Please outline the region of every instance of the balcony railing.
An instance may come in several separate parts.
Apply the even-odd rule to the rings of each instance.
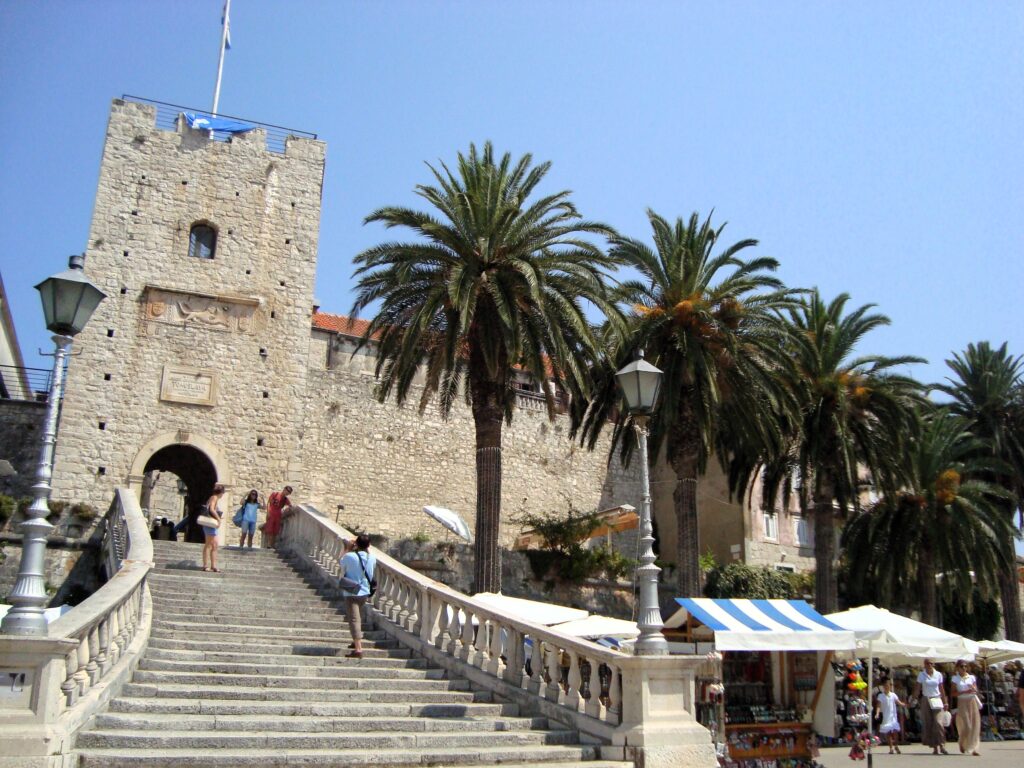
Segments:
[[[26,401],[46,402],[50,386],[51,370],[47,369],[7,365],[0,365],[0,399],[6,399]]]
[[[218,117],[247,123],[266,132],[266,140],[267,150],[280,154],[284,153],[287,139],[291,137],[317,140],[317,134],[230,115],[218,113]],[[125,94],[123,100],[146,104],[156,107],[156,127],[161,130],[176,131],[179,117],[183,111],[205,115],[211,115],[207,109],[182,106],[138,97]],[[230,132],[214,130],[210,132],[214,140],[228,142],[234,135]]]

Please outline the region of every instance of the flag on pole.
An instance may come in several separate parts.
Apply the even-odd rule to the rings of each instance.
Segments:
[[[222,14],[222,24],[224,31],[224,43],[225,49],[230,50],[231,48],[230,28],[229,15],[229,0],[226,0]]]

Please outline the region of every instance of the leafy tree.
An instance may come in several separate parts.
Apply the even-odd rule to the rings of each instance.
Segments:
[[[952,398],[951,410],[969,420],[971,432],[982,441],[986,454],[999,460],[1005,469],[986,476],[1001,486],[1011,495],[1004,503],[1004,513],[1011,518],[1016,506],[1024,519],[1024,357],[1015,357],[1008,353],[1006,343],[995,349],[987,341],[968,345],[966,351],[945,362],[955,376],[936,388]],[[1006,537],[1002,542],[1004,553],[1004,572],[1000,583],[1001,601],[1007,639],[1024,641],[1024,635],[1012,537]]]
[[[906,440],[915,426],[915,409],[924,402],[921,386],[913,378],[895,373],[893,369],[923,360],[913,357],[855,356],[855,350],[869,332],[890,322],[884,315],[871,313],[873,305],[865,305],[847,314],[845,310],[849,297],[842,293],[827,305],[815,290],[788,313],[790,327],[786,346],[794,365],[780,370],[780,375],[790,375],[789,386],[800,404],[798,419],[792,423],[785,449],[767,456],[764,491],[767,499],[774,499],[778,489],[796,477],[814,516],[816,569],[815,600],[818,611],[828,613],[838,610],[836,574],[836,511],[845,514],[855,508],[862,485],[860,472],[866,469],[877,488],[893,493],[902,478],[902,460]]]
[[[383,401],[393,394],[399,405],[409,397],[414,383],[423,385],[418,397],[421,413],[436,395],[445,417],[462,391],[471,408],[475,426],[477,486],[475,584],[476,591],[500,590],[500,566],[497,547],[501,505],[501,440],[503,423],[511,421],[514,407],[513,368],[518,366],[543,383],[549,416],[554,417],[557,389],[571,385],[585,391],[586,361],[595,354],[595,339],[583,311],[587,302],[613,316],[617,309],[607,300],[604,270],[614,264],[586,235],[612,235],[607,225],[582,220],[566,191],[532,197],[551,164],[533,166],[530,154],[514,162],[508,153],[497,159],[490,142],[479,152],[472,144],[467,155],[459,154],[457,169],[430,166],[435,184],[416,186],[416,193],[434,208],[432,214],[402,207],[380,208],[364,220],[408,229],[418,236],[417,242],[387,242],[364,251],[355,258],[359,280],[353,315],[379,301],[379,307],[359,345],[377,341],[378,397]]]
[[[894,493],[884,495],[871,509],[852,518],[844,529],[843,542],[850,568],[849,576],[862,593],[873,592],[874,602],[888,607],[912,594],[919,596],[922,619],[931,625],[939,625],[939,590],[948,602],[963,601],[965,609],[971,609],[975,589],[984,599],[997,593],[1005,558],[1002,542],[1013,537],[1013,530],[1000,504],[1008,497],[1004,490],[979,478],[995,469],[992,459],[979,453],[979,441],[968,433],[966,420],[941,410],[926,417],[921,431],[907,447],[905,485]]]
[[[701,222],[697,214],[673,224],[649,209],[654,248],[641,241],[623,236],[613,238],[609,256],[638,270],[642,278],[621,284],[621,299],[629,307],[626,333],[609,323],[603,337],[605,356],[594,368],[594,387],[591,400],[575,399],[574,428],[592,448],[605,422],[614,421],[613,446],[628,462],[635,442],[632,419],[616,417],[618,397],[613,374],[643,349],[648,360],[664,371],[660,402],[650,419],[651,455],[657,457],[663,444],[678,480],[673,497],[678,536],[676,556],[678,588],[682,595],[700,595],[697,484],[713,452],[722,460],[743,444],[763,445],[779,438],[775,412],[785,408],[786,395],[776,371],[787,363],[781,355],[783,334],[775,312],[792,304],[792,294],[771,274],[779,264],[771,258],[740,259],[741,252],[757,244],[751,238],[720,248],[724,225],[713,229],[710,216]]]

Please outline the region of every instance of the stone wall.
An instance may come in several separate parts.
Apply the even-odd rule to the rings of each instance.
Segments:
[[[17,474],[13,476],[0,478],[0,493],[17,498],[30,495],[35,476],[41,448],[41,437],[47,404],[38,402],[0,399],[0,459],[4,459],[11,463]]]
[[[443,529],[421,511],[425,504],[454,509],[475,529],[476,486],[474,429],[470,410],[460,403],[445,422],[433,404],[420,415],[415,391],[404,408],[375,400],[372,355],[339,356],[333,369],[314,365],[319,356],[312,354],[308,377],[303,443],[306,484],[296,488],[296,498],[307,500],[333,518],[338,504],[346,505],[340,519],[360,528],[395,538],[423,532],[432,536]],[[522,512],[568,514],[570,504],[578,511],[594,511],[628,503],[639,506],[638,471],[607,464],[607,441],[591,452],[569,440],[567,417],[561,416],[552,422],[528,400],[503,430],[502,526],[500,542],[509,546],[520,530],[511,519]]]
[[[86,273],[108,296],[74,344],[80,355],[72,359],[54,470],[54,494],[59,498],[78,497],[105,508],[116,486],[141,486],[148,459],[166,446],[193,447],[213,463],[216,478],[232,487],[277,486],[302,476],[300,444],[325,145],[312,139],[289,139],[283,155],[266,150],[264,130],[255,130],[222,143],[181,125],[176,132],[156,129],[154,107],[115,99],[109,121],[87,251]],[[190,228],[199,222],[215,228],[217,235],[214,259],[189,256]],[[209,488],[191,490],[197,501]]]

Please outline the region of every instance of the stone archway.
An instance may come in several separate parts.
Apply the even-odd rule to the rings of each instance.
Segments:
[[[184,509],[190,510],[203,503],[209,496],[215,483],[230,485],[229,473],[219,450],[212,442],[200,435],[179,431],[165,433],[155,436],[141,448],[134,459],[129,477],[129,485],[138,495],[142,504],[148,506],[148,495],[156,478],[162,473],[169,473],[179,479],[184,500]]]

